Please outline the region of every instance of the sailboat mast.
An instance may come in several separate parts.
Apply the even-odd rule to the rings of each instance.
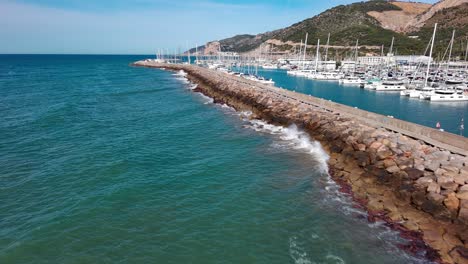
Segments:
[[[305,61],[307,46],[308,37],[308,33],[306,33],[305,46],[304,46],[303,61],[303,70],[305,67]]]
[[[301,38],[300,47],[300,48],[298,56],[298,60],[300,60],[300,56],[302,55],[302,47],[303,41]]]
[[[449,70],[449,66],[451,59],[453,44],[454,42],[455,30],[453,30],[450,44],[449,56],[446,69],[447,71]]]
[[[434,28],[433,35],[432,37],[430,51],[429,60],[427,64],[427,68],[425,82],[424,87],[428,86],[427,85],[429,74],[431,64],[433,48],[435,40],[435,36],[437,27],[437,23],[435,23]]]
[[[317,72],[318,66],[319,51],[320,43],[320,39],[318,39],[317,46],[316,56],[315,65],[315,72]]]
[[[323,60],[328,61],[328,55],[329,45],[330,37],[330,33],[328,33],[328,35],[326,47],[325,59]]]
[[[389,53],[391,55],[393,55],[393,51],[394,41],[394,37],[392,37],[392,40]]]
[[[356,69],[358,60],[358,51],[359,39],[357,39],[356,43],[355,54],[355,59],[354,70],[356,73]]]
[[[464,58],[466,65],[465,70],[467,70],[468,68],[468,62],[467,64],[468,60],[467,62],[468,54],[468,36],[467,39],[467,44],[465,54],[465,58]]]

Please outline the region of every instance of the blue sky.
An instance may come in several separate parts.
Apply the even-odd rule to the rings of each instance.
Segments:
[[[0,53],[93,54],[153,54],[158,48],[171,49],[183,49],[212,40],[220,39],[243,33],[255,34],[288,26],[337,5],[357,2],[352,0],[323,0],[319,1],[305,0],[259,0],[255,1],[241,0],[234,1],[224,0],[132,0],[0,0]],[[437,0],[425,0],[432,3]]]

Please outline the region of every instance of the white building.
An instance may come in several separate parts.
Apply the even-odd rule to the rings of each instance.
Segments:
[[[375,66],[382,65],[391,66],[396,65],[396,57],[391,54],[386,55],[388,56],[362,56],[358,57],[358,63],[359,65],[370,66]]]
[[[319,64],[319,69],[323,71],[334,71],[336,68],[336,61],[320,61]]]
[[[396,60],[397,63],[400,64],[420,64],[418,63],[426,64],[426,66],[429,61],[433,61],[432,60],[429,56],[415,55],[404,55],[400,56],[395,56]]]
[[[354,70],[356,67],[356,62],[354,61],[345,60],[341,62],[341,69],[345,71],[347,71]]]

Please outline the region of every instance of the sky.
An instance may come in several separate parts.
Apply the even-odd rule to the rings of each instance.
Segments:
[[[168,49],[173,52],[179,49],[184,50],[197,44],[202,45],[209,41],[222,39],[239,34],[255,34],[282,28],[318,14],[334,6],[356,2],[356,0],[235,0],[125,0],[0,0],[0,54],[153,54],[159,49]],[[433,3],[437,0],[425,0],[425,2]]]

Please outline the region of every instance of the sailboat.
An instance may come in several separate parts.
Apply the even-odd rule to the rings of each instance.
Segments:
[[[468,101],[468,96],[464,89],[456,89],[456,87],[449,87],[451,88],[446,87],[445,89],[436,89],[430,92],[421,94],[422,98],[427,100],[440,102],[461,101]],[[447,72],[451,58],[451,55],[453,46],[455,31],[453,31],[450,46],[449,58],[447,64]],[[431,57],[432,55],[432,51],[435,38],[436,29],[438,24],[436,22],[434,29],[434,33],[432,38],[431,51]],[[429,73],[429,67],[430,63],[429,61],[426,76],[426,87]]]

